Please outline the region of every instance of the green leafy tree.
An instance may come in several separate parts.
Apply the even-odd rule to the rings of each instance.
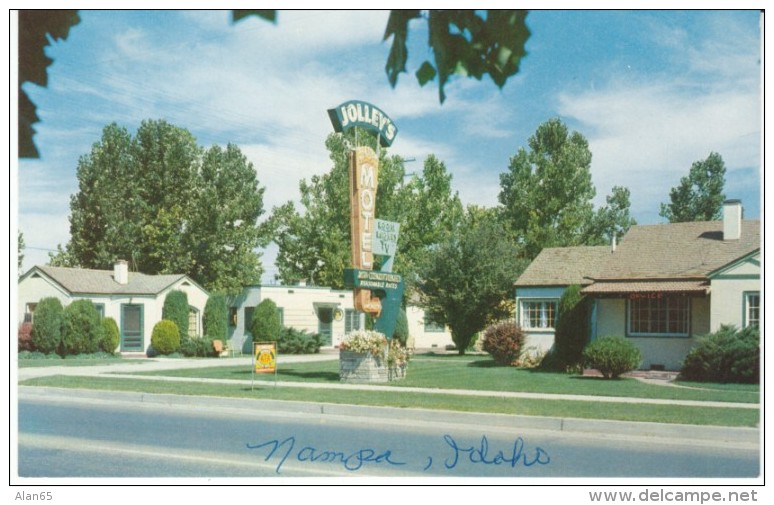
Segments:
[[[255,309],[250,329],[252,336],[254,342],[265,341],[277,341],[280,337],[282,330],[282,326],[276,304],[272,300],[267,298],[261,301]]]
[[[540,125],[533,136],[528,139],[529,150],[522,148],[511,158],[508,171],[500,175],[501,191],[498,195],[503,222],[522,247],[523,255],[529,259],[534,259],[543,248],[598,244],[610,239],[609,234],[618,233],[629,228],[633,221],[629,214],[629,194],[627,189],[616,187],[607,199],[608,205],[595,213],[592,201],[597,192],[592,182],[590,168],[592,155],[585,137],[576,131],[571,132],[560,119],[554,118]]]
[[[526,55],[525,45],[530,33],[526,25],[527,10],[392,10],[384,34],[384,40],[393,39],[385,68],[389,82],[394,88],[400,74],[407,71],[409,30],[417,29],[419,23],[426,22],[428,32],[428,44],[433,56],[432,60],[425,60],[416,71],[415,75],[421,86],[438,77],[440,102],[445,100],[445,86],[453,75],[481,79],[487,74],[497,86],[502,88],[508,79],[518,72],[521,59]],[[66,39],[70,29],[81,21],[76,10],[21,10],[19,15],[19,152],[21,157],[38,158],[38,152],[33,140],[34,131],[33,124],[39,121],[34,104],[23,89],[23,83],[31,82],[43,87],[47,86],[47,68],[53,61],[45,55],[45,47],[53,40]],[[276,23],[277,15],[276,10],[234,10],[231,15],[234,22],[254,16]]]
[[[670,203],[661,205],[660,216],[668,219],[670,223],[719,220],[721,216],[722,206],[725,199],[724,189],[726,168],[723,159],[718,153],[713,152],[704,160],[693,162],[688,177],[681,178],[679,185],[670,190]]]
[[[256,223],[263,210],[263,188],[259,187],[254,168],[233,144],[223,148],[215,146],[204,152],[189,132],[163,121],[143,121],[135,137],[114,123],[105,127],[100,142],[94,144],[90,153],[80,158],[77,173],[80,191],[71,197],[70,242],[51,258],[50,264],[109,270],[116,259],[128,259],[134,269],[148,274],[169,273],[186,273],[206,288],[235,292],[245,283],[257,283],[262,273],[260,255],[254,249],[268,244],[269,230]]]
[[[182,339],[188,337],[189,323],[189,306],[187,293],[179,290],[173,290],[166,295],[162,309],[162,319],[171,321],[175,323],[180,333]]]
[[[264,188],[259,185],[255,168],[234,144],[229,144],[224,148],[213,146],[205,152],[201,166],[195,203],[183,242],[186,249],[190,250],[193,262],[189,272],[192,277],[211,290],[234,294],[240,292],[243,286],[259,283],[263,269],[260,259],[260,254],[255,252],[256,248],[268,246],[271,231],[264,225],[255,225],[264,212],[263,205]]]
[[[54,297],[48,297],[40,300],[35,308],[33,316],[33,325],[31,334],[34,347],[39,351],[45,354],[49,354],[58,352],[62,341],[62,329],[64,313],[64,309],[60,300]]]
[[[586,245],[600,245],[607,243],[615,237],[619,238],[624,236],[631,226],[637,225],[635,219],[631,217],[630,208],[630,192],[628,188],[617,186],[613,186],[611,195],[606,196],[606,201],[607,205],[597,210],[592,222],[592,225]]]
[[[349,180],[347,154],[354,139],[354,132],[343,135],[330,135],[326,142],[333,166],[330,172],[300,182],[301,202],[305,210],[301,214],[291,202],[276,209],[272,216],[275,240],[279,248],[277,263],[280,279],[289,284],[307,278],[312,284],[343,288],[343,270],[351,265],[351,245],[349,203]],[[451,177],[443,163],[433,156],[428,157],[421,173],[406,181],[403,160],[396,156],[390,156],[382,149],[380,160],[376,206],[377,218],[401,223],[401,227],[394,267],[394,271],[403,275],[408,282],[416,278],[416,271],[431,247],[450,235],[459,222],[463,213],[458,195],[451,192]],[[358,132],[358,142],[375,144],[375,139],[364,132]]]
[[[483,213],[479,211],[468,214],[456,233],[432,250],[421,270],[420,303],[433,320],[446,323],[451,328],[452,338],[460,354],[464,354],[466,349],[476,334],[490,324],[512,316],[513,310],[512,294],[514,282],[526,265],[525,261],[518,257],[518,249],[509,239],[493,212]]]
[[[226,340],[228,336],[228,310],[226,298],[223,294],[213,294],[208,299],[205,305],[203,317],[203,327],[204,335],[211,339],[215,339]]]
[[[99,344],[102,337],[102,329],[99,315],[92,301],[83,299],[73,301],[64,309],[62,329],[62,344],[60,349],[63,356],[96,353],[99,349]]]

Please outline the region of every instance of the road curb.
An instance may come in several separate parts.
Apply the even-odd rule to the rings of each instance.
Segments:
[[[390,420],[433,424],[462,425],[506,429],[526,429],[568,433],[651,438],[671,438],[683,441],[699,441],[730,444],[760,445],[760,432],[758,428],[687,425],[639,422],[545,417],[422,409],[291,401],[178,395],[29,386],[19,386],[19,395],[28,398],[43,397],[59,401],[80,400],[91,400],[97,402],[108,402],[159,404],[183,407],[187,406],[208,409],[228,409],[251,410],[262,413],[278,413],[316,415],[335,417],[353,417],[369,419],[378,419],[382,422]]]

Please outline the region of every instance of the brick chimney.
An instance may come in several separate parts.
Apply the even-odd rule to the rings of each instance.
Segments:
[[[739,240],[741,236],[741,227],[743,215],[743,210],[741,200],[731,199],[733,200],[726,200],[723,204],[723,241]]]
[[[114,265],[114,280],[118,283],[123,285],[128,284],[128,262],[125,260],[118,260]]]

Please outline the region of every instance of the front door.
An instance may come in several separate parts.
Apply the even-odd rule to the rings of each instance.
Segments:
[[[143,330],[143,305],[123,304],[121,307],[121,344],[120,348],[122,352],[144,352],[143,345],[144,341]]]
[[[318,307],[317,311],[318,317],[318,333],[321,334],[323,346],[332,346],[332,332],[333,308],[329,307]]]

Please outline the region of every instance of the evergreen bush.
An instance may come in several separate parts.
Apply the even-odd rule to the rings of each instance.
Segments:
[[[318,333],[309,333],[305,330],[300,330],[290,327],[286,327],[281,330],[280,335],[277,341],[277,352],[284,354],[314,354],[318,353],[322,344],[322,336]]]
[[[684,360],[680,374],[681,379],[703,382],[734,383],[760,383],[760,333],[758,327],[749,327],[739,330],[732,326],[724,325],[716,332],[698,338],[696,346],[689,351]]]
[[[59,298],[49,297],[40,300],[35,309],[33,317],[32,342],[36,350],[45,354],[58,353],[61,346],[62,328],[64,313],[64,309]]]
[[[606,336],[593,341],[583,349],[582,356],[584,366],[598,370],[606,380],[617,378],[622,374],[637,368],[641,362],[641,353],[629,340],[619,336]]]
[[[151,341],[151,346],[156,354],[168,355],[179,350],[181,341],[179,329],[173,321],[167,320],[162,320],[155,324],[152,332]]]
[[[253,338],[253,342],[270,341],[275,341],[279,340],[282,328],[276,304],[272,300],[267,298],[261,301],[254,311],[250,329]]]
[[[62,332],[62,342],[60,352],[62,356],[94,353],[98,351],[102,333],[99,313],[94,305],[90,300],[83,299],[74,301],[67,306],[64,310]]]
[[[589,323],[589,304],[580,292],[582,286],[572,285],[565,290],[559,301],[555,330],[554,356],[553,357],[560,368],[567,369],[577,368],[581,363],[583,358],[582,354],[584,348],[588,342],[590,332]]]
[[[99,349],[104,352],[113,355],[120,344],[120,332],[116,321],[110,317],[106,317],[102,319],[101,324],[102,333],[99,342]]]
[[[189,310],[188,297],[186,292],[178,290],[173,290],[166,295],[162,311],[162,319],[172,321],[175,323],[181,336],[187,336],[189,329]]]
[[[406,346],[409,339],[409,331],[407,314],[403,308],[400,308],[397,318],[394,332],[393,339],[398,341],[404,347]]]
[[[181,337],[180,350],[179,348],[181,354],[186,357],[214,357],[216,354],[214,350],[212,339],[206,336],[198,338],[194,338],[187,336]]]
[[[203,316],[203,334],[211,339],[218,339],[225,342],[228,337],[228,309],[225,296],[221,294],[214,294],[209,297],[206,303]]]
[[[491,355],[497,364],[502,365],[512,365],[517,359],[521,353],[525,338],[525,335],[521,328],[513,322],[502,322],[490,326],[484,331],[483,350]]]

